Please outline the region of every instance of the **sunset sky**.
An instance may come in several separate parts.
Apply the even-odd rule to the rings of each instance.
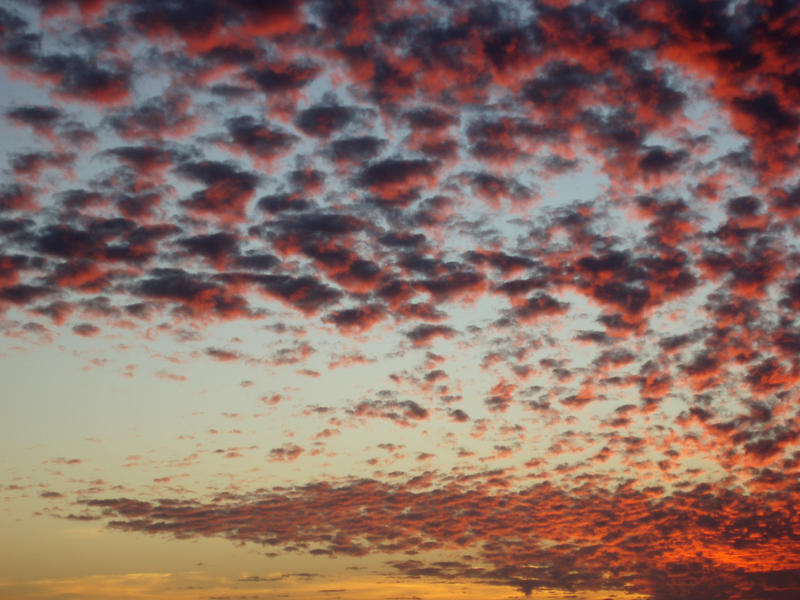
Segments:
[[[684,600],[796,600],[800,595],[800,6],[793,0],[486,1],[0,0],[0,597],[4,600],[459,600]]]

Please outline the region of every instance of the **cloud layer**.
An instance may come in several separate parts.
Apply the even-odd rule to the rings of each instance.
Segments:
[[[800,212],[800,74],[796,61],[800,14],[793,2],[666,1],[490,3],[314,1],[41,1],[0,6],[0,63],[9,82],[32,89],[31,101],[3,105],[3,117],[26,144],[3,147],[7,161],[0,193],[0,322],[7,337],[47,343],[60,336],[152,335],[157,329],[190,346],[214,328],[250,323],[293,340],[262,355],[210,341],[197,352],[212,361],[294,369],[296,377],[322,380],[338,369],[401,358],[406,363],[371,393],[344,405],[308,405],[303,417],[319,426],[317,438],[276,440],[265,459],[277,463],[311,460],[344,430],[372,421],[396,430],[439,427],[441,445],[466,460],[510,462],[473,485],[440,464],[429,444],[405,449],[429,476],[408,470],[394,478],[299,481],[293,489],[230,495],[213,502],[183,498],[80,498],[80,505],[118,530],[212,536],[332,555],[391,554],[391,566],[406,576],[512,584],[519,589],[626,590],[657,598],[795,598],[800,588],[797,536],[800,346],[800,256],[796,242]],[[471,556],[433,565],[413,556],[435,547]],[[313,354],[324,354],[328,373],[307,363]],[[287,400],[276,392],[260,399],[269,407]],[[233,459],[249,451],[238,445],[224,451]],[[182,382],[181,375],[161,370],[159,377]],[[548,440],[534,450],[525,435]]]

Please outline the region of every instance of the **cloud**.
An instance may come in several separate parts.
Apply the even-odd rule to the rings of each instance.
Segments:
[[[166,96],[154,97],[137,104],[122,107],[108,112],[104,120],[122,139],[131,139],[173,137],[182,137],[193,132],[197,124],[197,120],[189,111],[191,103],[185,94],[167,94]]]
[[[440,325],[420,324],[415,327],[406,334],[409,339],[416,345],[427,345],[434,339],[438,337],[449,338],[454,336],[456,332],[453,328],[445,325]]]
[[[41,56],[38,61],[37,70],[44,75],[54,77],[58,82],[53,91],[54,95],[76,102],[93,103],[112,106],[121,104],[129,99],[131,86],[130,65],[120,62],[103,64],[75,54],[54,54]]]
[[[206,186],[203,190],[194,193],[182,202],[190,212],[216,219],[223,223],[245,219],[249,202],[254,195],[259,177],[255,173],[239,169],[230,163],[215,161],[203,161],[201,162],[188,162],[178,166],[177,173],[192,180],[200,182]]]
[[[792,492],[783,491],[766,504],[748,495],[701,485],[669,495],[655,487],[637,491],[625,483],[610,491],[590,485],[570,491],[545,483],[519,489],[510,494],[464,483],[424,491],[415,488],[411,481],[392,485],[364,479],[342,484],[319,483],[208,505],[196,501],[144,503],[124,498],[84,501],[88,508],[105,510],[109,526],[118,530],[170,534],[180,537],[217,536],[271,546],[291,545],[328,552],[334,556],[358,555],[368,552],[413,553],[422,549],[442,549],[453,544],[466,553],[476,553],[487,566],[477,566],[471,559],[434,562],[425,559],[394,560],[390,563],[404,576],[449,578],[515,586],[526,593],[541,589],[626,590],[664,600],[699,591],[711,598],[787,597],[798,589],[797,553],[792,550],[791,534],[782,524],[795,499]],[[312,506],[328,506],[324,523],[316,519]],[[724,500],[728,511],[713,511],[713,503]],[[530,507],[535,507],[538,519],[530,519]],[[750,518],[753,510],[761,510],[759,519]],[[242,529],[240,522],[260,524]],[[283,447],[272,451],[284,457]],[[369,538],[368,546],[355,541]],[[346,496],[346,504],[335,500]]]
[[[236,480],[219,504],[164,495],[157,501],[124,480],[133,500],[85,499],[88,508],[120,530],[215,535],[328,556],[392,553],[391,568],[404,576],[580,592],[610,587],[663,600],[691,596],[750,599],[795,597],[798,586],[791,509],[797,501],[800,268],[798,254],[800,97],[795,49],[800,16],[794,3],[777,1],[481,2],[376,3],[325,0],[262,3],[246,0],[46,1],[0,7],[0,68],[11,93],[0,111],[9,129],[0,199],[0,329],[13,353],[33,343],[99,349],[111,342],[181,366],[179,374],[161,364],[150,370],[158,378],[192,384],[191,359],[215,369],[265,370],[236,376],[271,421],[275,438],[262,457],[276,469],[309,469],[261,497]],[[394,452],[364,455],[370,479],[353,467],[352,480],[326,480],[319,462],[357,451],[366,423]],[[320,394],[325,407],[292,409],[299,399]],[[221,455],[250,460],[239,442],[224,445]],[[472,553],[429,562],[428,550]],[[318,506],[331,506],[331,518],[313,518]]]

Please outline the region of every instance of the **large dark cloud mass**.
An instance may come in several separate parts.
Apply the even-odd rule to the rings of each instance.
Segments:
[[[111,330],[193,329],[287,313],[310,332],[356,340],[381,334],[382,351],[406,356],[410,368],[389,379],[375,397],[336,408],[340,426],[373,418],[406,429],[437,419],[470,440],[511,426],[514,409],[533,416],[553,442],[547,457],[528,456],[523,442],[498,441],[493,458],[515,456],[527,464],[472,485],[442,471],[423,484],[374,481],[321,482],[270,493],[227,497],[220,504],[184,499],[86,499],[82,502],[117,529],[205,536],[349,555],[392,552],[392,567],[409,577],[466,578],[532,589],[623,589],[661,600],[684,598],[794,599],[800,596],[800,486],[800,320],[800,181],[800,6],[789,0],[679,0],[487,2],[312,0],[306,2],[77,0],[58,3],[40,0],[0,6],[0,63],[9,79],[35,87],[37,99],[1,106],[4,119],[30,147],[8,148],[0,197],[0,318],[8,335],[45,331],[96,338]],[[301,376],[321,376],[303,365],[314,341],[258,358],[212,346],[204,353],[215,360],[294,364]],[[478,369],[493,383],[471,390],[438,345],[481,350]],[[429,564],[414,554],[451,545],[477,561]],[[274,448],[270,460],[301,460],[309,454],[295,443]],[[540,472],[535,466],[564,452],[581,458]],[[594,431],[572,428],[588,412],[596,417]],[[368,359],[336,355],[330,365]]]

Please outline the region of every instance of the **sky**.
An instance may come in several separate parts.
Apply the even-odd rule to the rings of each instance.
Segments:
[[[800,597],[800,93],[800,7],[790,0],[534,0],[528,1],[370,0],[0,0],[0,540],[0,599],[579,600],[788,600]]]

